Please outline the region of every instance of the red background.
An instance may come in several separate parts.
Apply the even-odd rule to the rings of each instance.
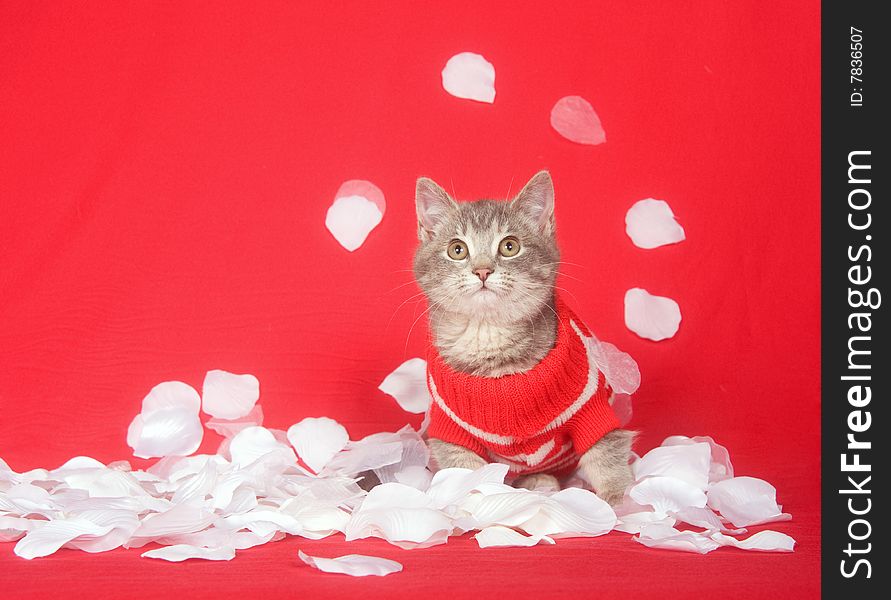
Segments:
[[[212,367],[257,375],[268,426],[286,427],[306,416],[331,415],[356,437],[418,421],[376,389],[383,376],[424,348],[423,304],[401,303],[416,291],[408,271],[416,239],[412,198],[415,177],[429,175],[462,198],[506,196],[540,168],[550,168],[556,183],[559,238],[562,244],[569,301],[597,333],[637,357],[643,374],[632,425],[643,432],[637,450],[646,451],[670,434],[711,435],[729,448],[738,473],[770,480],[794,521],[774,526],[799,540],[793,555],[763,555],[726,549],[704,557],[646,549],[620,534],[531,549],[481,550],[468,538],[429,550],[403,551],[379,541],[345,544],[340,536],[317,543],[295,538],[243,552],[232,563],[166,565],[124,550],[93,556],[69,550],[28,563],[12,555],[12,544],[0,545],[0,579],[4,597],[45,594],[102,597],[289,591],[304,596],[459,598],[504,594],[513,596],[728,597],[814,597],[819,586],[819,4],[705,1],[682,3],[446,3],[422,10],[411,3],[246,3],[239,9],[216,4],[118,3],[86,8],[65,4],[2,2],[0,21],[0,454],[13,468],[54,467],[78,453],[108,461],[130,457],[125,430],[151,386],[173,378],[198,386]],[[323,226],[325,213],[342,181],[369,178],[385,192],[389,208],[381,224],[354,254],[341,249]],[[623,327],[622,294],[636,285],[678,300],[684,318],[676,338],[657,344],[640,339]],[[634,247],[624,232],[624,214],[633,202],[646,196],[667,200],[688,233],[682,244],[646,251]],[[464,50],[483,53],[497,68],[495,104],[456,99],[441,88],[440,71],[449,57]],[[556,99],[576,93],[590,100],[602,118],[608,142],[598,147],[574,145],[551,130],[547,116]],[[360,580],[318,573],[297,564],[297,548],[324,556],[356,552],[392,557],[405,563],[402,575]],[[208,432],[201,451],[213,451],[219,438]]]

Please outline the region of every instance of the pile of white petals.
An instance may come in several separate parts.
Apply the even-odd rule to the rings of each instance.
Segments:
[[[776,491],[769,483],[750,477],[735,477],[727,450],[708,437],[673,437],[634,462],[635,483],[615,510],[588,489],[572,486],[557,492],[519,489],[506,484],[507,465],[490,464],[475,471],[453,468],[432,473],[427,467],[429,453],[421,435],[409,425],[394,433],[378,433],[352,442],[343,426],[329,418],[307,418],[285,430],[263,428],[257,379],[252,376],[210,371],[201,395],[183,382],[164,382],[151,390],[127,435],[137,456],[160,458],[147,470],[134,470],[126,460],[108,464],[79,455],[57,468],[16,472],[0,458],[0,541],[15,542],[14,554],[27,559],[47,556],[64,547],[93,552],[157,545],[141,556],[171,561],[232,559],[238,551],[291,536],[318,539],[338,533],[350,541],[376,536],[404,549],[431,547],[471,531],[481,547],[550,545],[560,538],[601,536],[615,530],[635,534],[634,540],[647,546],[703,553],[725,546],[762,551],[792,551],[795,540],[780,532],[762,531],[740,540],[745,527],[789,519],[776,502]],[[301,555],[300,560],[323,571],[361,575],[384,575],[402,570],[397,562],[355,554],[332,559]],[[200,405],[214,416],[204,425],[226,436],[217,453],[192,455],[200,443],[203,431],[194,429]],[[418,394],[421,387],[403,379],[424,374],[417,361],[399,372],[400,385],[384,385],[398,394]],[[367,492],[358,483],[372,473],[381,482]],[[396,397],[401,402],[416,407],[416,400]],[[677,529],[682,524],[696,529]]]

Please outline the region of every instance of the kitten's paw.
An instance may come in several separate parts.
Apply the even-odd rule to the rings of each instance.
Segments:
[[[600,498],[612,505],[616,505],[622,501],[625,491],[633,483],[633,475],[629,462],[634,433],[626,430],[615,430],[607,434],[586,452],[580,459],[579,468],[581,475],[592,487]]]
[[[487,461],[469,449],[433,438],[426,441],[431,454],[431,466],[436,470],[448,468],[464,468],[475,470],[487,465]]]
[[[519,477],[514,483],[514,487],[523,488],[533,490],[558,491],[560,487],[559,481],[552,475],[545,473],[537,473]]]
[[[626,490],[633,482],[633,475],[630,467],[626,470],[613,472],[598,485],[595,492],[598,496],[612,506],[616,506],[622,502]]]

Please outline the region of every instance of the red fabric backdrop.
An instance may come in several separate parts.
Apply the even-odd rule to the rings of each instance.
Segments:
[[[632,425],[643,432],[637,450],[646,451],[670,434],[710,434],[729,448],[738,472],[772,481],[793,521],[775,526],[800,542],[793,555],[760,555],[727,549],[704,557],[643,548],[622,533],[535,549],[479,550],[471,539],[412,553],[378,542],[290,540],[243,552],[232,563],[175,565],[142,559],[135,550],[93,556],[68,550],[30,563],[16,558],[9,543],[0,545],[2,596],[151,597],[184,592],[199,598],[227,591],[417,598],[570,594],[648,597],[776,596],[814,597],[819,583],[819,4],[703,1],[678,4],[450,2],[422,9],[412,3],[204,3],[123,3],[96,5],[3,2],[0,9],[0,454],[13,468],[54,467],[78,453],[108,461],[130,457],[125,430],[152,385],[175,378],[199,387],[205,371],[216,367],[258,376],[267,425],[285,427],[307,416],[328,415],[343,422],[354,438],[418,421],[376,388],[397,364],[424,351],[422,305],[401,302],[417,291],[408,270],[416,239],[412,198],[415,177],[429,175],[463,198],[506,196],[540,168],[550,168],[556,182],[559,237],[567,264],[562,282],[571,304],[598,334],[637,357],[643,374]],[[354,254],[341,249],[323,226],[325,213],[342,181],[367,178],[384,190],[389,208],[381,224]],[[638,338],[623,327],[623,293],[638,286],[678,300],[684,318],[676,338],[657,344]],[[688,234],[683,244],[646,251],[634,247],[624,232],[624,213],[634,201],[647,197],[667,199]],[[478,51],[495,64],[497,96],[493,106],[456,99],[441,88],[440,71],[450,55]],[[324,575],[297,565],[297,547],[326,556],[356,551],[402,560],[404,573],[371,581]],[[596,147],[574,145],[551,130],[547,116],[555,100],[574,93],[590,99],[603,121],[608,142]],[[213,451],[220,438],[208,433],[201,451]]]

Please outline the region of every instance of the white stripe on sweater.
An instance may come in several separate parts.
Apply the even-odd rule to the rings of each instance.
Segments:
[[[566,442],[559,450],[545,460],[533,464],[528,461],[521,458],[526,455],[507,456],[501,455],[490,450],[488,452],[490,457],[505,464],[513,465],[519,469],[524,469],[529,467],[536,466],[544,468],[553,463],[562,457],[572,449],[572,442]],[[552,449],[554,444],[554,439],[547,443]]]
[[[536,472],[542,472],[550,470],[555,470],[570,464],[578,460],[578,457],[573,454],[565,455],[561,452],[559,456],[555,456],[553,460],[550,459],[542,464],[532,468]],[[508,460],[490,451],[490,457],[496,462],[508,465],[510,472],[525,472],[530,470],[529,466],[522,463],[516,463]],[[567,445],[571,448],[571,444]]]
[[[514,442],[515,438],[508,436],[504,436],[484,431],[468,423],[463,420],[449,408],[439,394],[432,376],[429,377],[430,390],[434,401],[443,412],[458,425],[472,435],[480,439],[493,444],[502,445],[510,445]]]
[[[578,398],[552,421],[535,435],[540,435],[546,432],[560,427],[575,415],[594,395],[598,391],[600,372],[593,366],[597,364],[593,359],[590,346],[586,343],[584,335],[574,321],[570,320],[571,326],[580,339],[585,348],[589,367],[587,381],[585,386]]]
[[[553,449],[555,445],[555,439],[552,438],[540,446],[535,452],[527,454],[508,455],[504,455],[504,458],[518,462],[524,462],[529,466],[534,466],[539,464]]]

